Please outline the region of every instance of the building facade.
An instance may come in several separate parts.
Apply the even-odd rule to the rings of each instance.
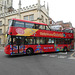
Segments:
[[[19,0],[19,9],[15,10],[11,10],[13,2],[12,4],[12,0],[4,0],[4,2],[2,2],[3,0],[0,2],[2,3],[5,3],[6,5],[5,7],[5,5],[3,6],[3,4],[2,5],[3,7],[1,7],[0,5],[0,7],[3,11],[4,12],[0,12],[0,45],[5,45],[6,41],[7,40],[5,36],[8,28],[8,26],[10,22],[11,18],[15,18],[20,19],[32,21],[43,23],[45,23],[49,25],[50,19],[49,15],[49,11],[48,4],[46,9],[45,4],[43,5],[40,4],[40,0],[38,0],[38,3],[37,4],[28,6],[21,8],[21,0]],[[8,3],[10,5],[7,5]],[[8,11],[5,10],[9,9],[8,10]],[[10,8],[11,11],[9,11]]]
[[[3,12],[7,12],[11,10],[10,9],[12,10],[13,9],[12,4],[13,6],[13,0],[0,0],[0,14],[3,14]]]
[[[61,30],[65,28],[65,29],[72,28],[73,28],[72,23],[70,22],[63,23],[65,22],[61,21],[54,22],[51,18],[52,22],[51,20],[52,24],[49,25],[52,26],[58,26],[58,24],[60,28],[61,26]]]
[[[73,28],[72,25],[72,23],[71,22],[67,22],[65,23],[62,21],[58,21],[57,20],[56,25],[61,25],[62,27],[67,29],[68,28]]]

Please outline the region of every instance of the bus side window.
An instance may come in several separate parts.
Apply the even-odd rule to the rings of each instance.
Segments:
[[[35,24],[33,23],[25,23],[25,28],[35,28]]]
[[[36,24],[35,27],[35,29],[39,29],[39,25]]]
[[[39,29],[45,30],[45,26],[43,25],[39,25]]]
[[[40,44],[45,44],[45,38],[44,37],[40,37]]]
[[[36,44],[40,44],[40,38],[38,37],[36,37]]]
[[[26,45],[29,44],[35,44],[35,38],[33,37],[26,37],[24,41]]]
[[[67,44],[67,39],[65,39],[64,42],[64,44]]]
[[[46,26],[46,30],[50,30],[48,26]]]
[[[24,40],[26,46],[28,43],[27,39]]]
[[[54,38],[52,38],[52,44],[54,44]]]
[[[70,41],[70,45],[72,41],[72,40],[71,38]]]
[[[13,38],[13,44],[16,44],[16,40],[17,39]]]
[[[16,44],[19,45],[21,44],[21,40],[20,39],[16,39]]]
[[[54,38],[46,38],[46,44],[54,44]]]
[[[16,27],[24,27],[24,22],[16,21],[14,23],[15,28]]]
[[[43,28],[41,24],[39,27],[39,29],[42,29]]]

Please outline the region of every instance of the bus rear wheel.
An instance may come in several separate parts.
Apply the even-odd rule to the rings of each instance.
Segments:
[[[33,54],[33,49],[32,48],[28,48],[26,51],[26,54],[29,55]]]

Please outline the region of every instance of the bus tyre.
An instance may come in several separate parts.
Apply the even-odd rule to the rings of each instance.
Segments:
[[[66,52],[67,52],[67,47],[64,47],[63,51]]]
[[[29,55],[33,54],[33,49],[29,48],[26,50],[26,54]]]

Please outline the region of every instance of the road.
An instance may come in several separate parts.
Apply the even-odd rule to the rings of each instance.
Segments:
[[[75,58],[73,57],[74,53],[73,55],[74,52],[70,52],[64,53],[61,52],[57,53],[50,53],[40,54],[36,54],[29,56],[25,55],[21,55],[13,56],[5,55],[5,54],[1,49],[0,54],[0,75],[75,75]]]

